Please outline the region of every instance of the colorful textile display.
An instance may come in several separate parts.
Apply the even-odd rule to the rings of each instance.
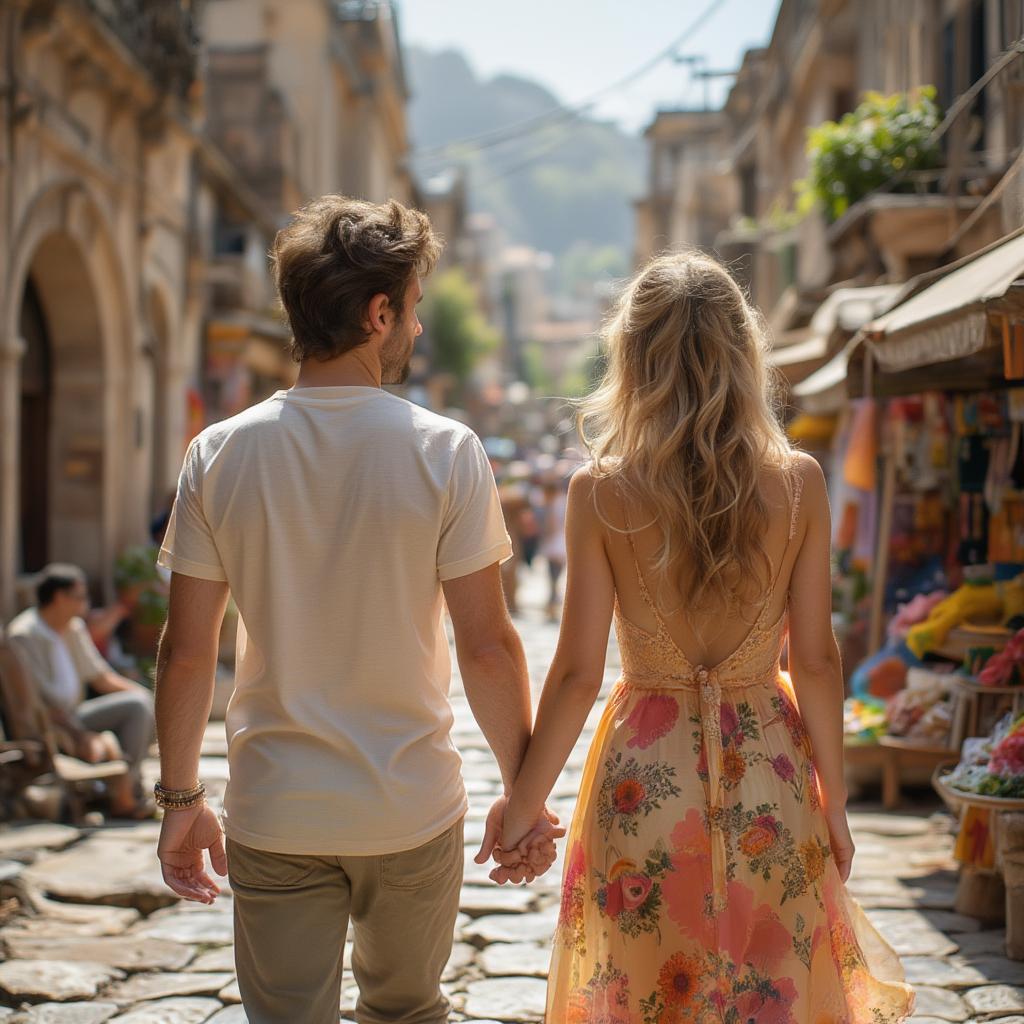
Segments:
[[[893,639],[905,639],[912,626],[924,621],[928,618],[934,608],[949,596],[945,590],[937,590],[929,594],[918,594],[908,602],[898,605],[897,612],[890,621],[887,630],[888,636]]]
[[[963,813],[954,850],[954,856],[960,863],[979,868],[992,868],[995,862],[993,835],[990,809],[968,806]]]
[[[906,642],[911,651],[919,657],[942,646],[952,628],[970,619],[991,620],[1010,616],[1024,598],[1024,584],[1021,577],[1005,583],[965,584],[936,606],[924,622],[912,627],[907,634]]]
[[[874,491],[876,487],[876,469],[878,446],[876,423],[876,403],[871,399],[866,398],[856,401],[843,468],[844,481],[851,486],[864,491]]]

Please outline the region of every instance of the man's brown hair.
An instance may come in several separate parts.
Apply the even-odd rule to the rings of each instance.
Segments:
[[[272,252],[277,290],[292,330],[291,354],[296,361],[307,359],[325,361],[342,355],[367,341],[365,318],[368,303],[374,295],[385,294],[396,317],[401,319],[407,289],[415,275],[425,276],[434,268],[443,245],[434,233],[426,216],[393,200],[379,205],[338,195],[326,195],[300,208],[289,224],[277,234]]]

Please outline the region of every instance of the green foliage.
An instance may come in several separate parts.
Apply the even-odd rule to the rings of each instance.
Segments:
[[[629,271],[628,261],[624,249],[615,245],[599,245],[585,241],[577,241],[564,253],[557,266],[564,292],[574,295],[596,281],[609,281],[625,277]]]
[[[500,342],[500,336],[487,322],[481,310],[476,290],[461,269],[454,268],[443,272],[430,280],[426,290],[421,318],[433,353],[434,370],[452,374],[461,386],[466,381],[480,357],[496,349]]]
[[[807,178],[796,184],[800,209],[806,211],[819,204],[830,221],[836,221],[853,204],[898,176],[939,167],[941,163],[941,148],[929,138],[942,119],[934,87],[928,86],[914,92],[886,96],[870,91],[858,107],[839,121],[827,121],[808,132],[807,151],[810,166]],[[898,181],[893,183],[892,191],[912,189],[913,183]]]
[[[523,350],[523,367],[526,381],[535,393],[544,394],[550,394],[555,390],[555,385],[544,366],[542,349],[539,343],[531,342],[526,344]]]
[[[116,560],[114,568],[114,577],[115,585],[119,590],[136,585],[156,582],[160,578],[156,568],[157,549],[153,546],[140,546],[129,547]]]

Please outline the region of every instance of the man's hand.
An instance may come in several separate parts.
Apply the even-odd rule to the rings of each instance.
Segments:
[[[565,835],[565,829],[557,827],[560,819],[546,808],[541,817],[520,843],[506,852],[502,847],[507,797],[501,796],[495,802],[487,816],[484,836],[480,849],[474,858],[476,863],[483,864],[493,855],[499,866],[490,873],[490,877],[499,884],[510,881],[518,883],[531,882],[550,868],[556,857],[554,840]]]
[[[207,805],[203,804],[195,808],[165,811],[158,847],[158,855],[164,881],[178,895],[196,902],[212,904],[221,890],[205,870],[203,852],[209,850],[213,871],[222,876],[227,874],[227,862],[221,826],[214,812]]]

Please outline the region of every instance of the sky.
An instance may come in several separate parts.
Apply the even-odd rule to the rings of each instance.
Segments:
[[[435,50],[454,47],[463,53],[480,76],[487,78],[508,71],[543,83],[565,104],[574,105],[620,80],[658,54],[715,2],[709,0],[446,0],[398,0],[402,42]],[[780,0],[718,0],[713,12],[681,47],[681,55],[703,57],[705,68],[716,71],[736,69],[746,48],[767,44]],[[592,111],[596,116],[617,120],[625,129],[638,131],[648,124],[658,108],[703,106],[705,83],[692,78],[690,65],[665,60],[636,82],[606,94]],[[728,89],[729,79],[708,80],[709,106],[720,106]]]

